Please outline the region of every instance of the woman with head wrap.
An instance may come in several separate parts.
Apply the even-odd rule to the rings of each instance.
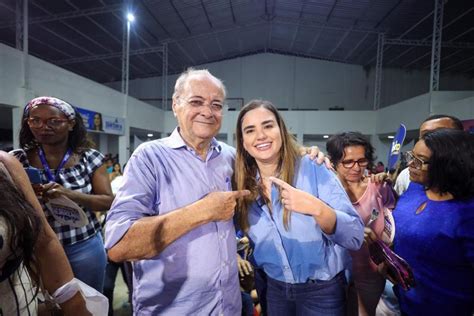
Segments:
[[[103,285],[106,256],[100,231],[100,224],[92,211],[104,211],[109,209],[113,199],[109,180],[103,162],[104,156],[99,152],[91,148],[83,121],[77,110],[68,103],[60,99],[52,97],[39,97],[30,101],[25,107],[21,123],[20,138],[21,149],[10,152],[26,167],[33,167],[39,169],[42,183],[35,186],[36,193],[39,197],[49,223],[57,235],[64,248],[73,270],[74,274],[77,278],[101,292]],[[79,205],[79,212],[72,210]],[[64,207],[56,207],[62,203],[66,203]]]

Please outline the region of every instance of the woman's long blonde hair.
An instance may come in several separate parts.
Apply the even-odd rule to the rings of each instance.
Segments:
[[[273,113],[280,129],[280,133],[282,140],[277,170],[280,179],[290,184],[293,184],[294,177],[299,159],[299,148],[293,135],[289,133],[283,119],[276,108],[271,102],[263,100],[252,100],[241,109],[238,117],[236,129],[237,151],[236,158],[235,175],[235,179],[237,190],[248,190],[252,193],[246,197],[240,198],[237,202],[237,212],[240,229],[245,232],[249,230],[248,211],[251,204],[256,200],[259,195],[265,198],[267,204],[270,202],[265,196],[261,184],[257,182],[256,178],[258,167],[255,159],[244,149],[243,144],[242,122],[245,115],[252,110],[259,108],[264,108]],[[285,208],[283,211],[283,221],[285,229],[289,230],[290,216],[290,211]]]

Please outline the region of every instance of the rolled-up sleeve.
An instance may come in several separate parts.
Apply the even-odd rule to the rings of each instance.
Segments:
[[[335,232],[332,234],[325,234],[326,237],[344,248],[352,250],[358,250],[362,245],[364,238],[364,229],[362,221],[354,208],[341,184],[333,172],[332,172],[323,166],[316,166],[317,178],[318,197],[335,210],[336,216],[336,223]]]
[[[142,218],[148,216],[156,215],[155,206],[159,204],[159,197],[156,189],[158,185],[155,169],[149,156],[151,153],[147,152],[146,147],[139,147],[134,153],[127,164],[122,184],[117,193],[106,219],[105,232],[105,249],[111,249],[115,244],[121,240],[133,223]]]

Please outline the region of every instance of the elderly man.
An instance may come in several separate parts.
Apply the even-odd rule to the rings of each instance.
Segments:
[[[119,190],[107,219],[106,232],[106,246],[110,260],[114,261],[133,260],[134,281],[133,301],[134,315],[160,314],[167,315],[240,315],[241,303],[236,261],[236,238],[232,219],[237,198],[247,195],[249,191],[230,191],[235,151],[232,147],[214,140],[221,126],[223,106],[226,92],[223,83],[207,71],[189,69],[178,78],[173,96],[173,111],[179,125],[169,137],[143,144],[136,150],[128,162],[123,185]]]
[[[453,116],[441,114],[438,114],[430,116],[424,120],[420,127],[420,137],[430,131],[443,128],[447,128],[454,129],[463,130],[463,126],[461,121],[457,118]],[[396,192],[400,195],[404,193],[407,189],[409,185],[410,181],[409,173],[408,168],[403,169],[397,178],[394,188]]]

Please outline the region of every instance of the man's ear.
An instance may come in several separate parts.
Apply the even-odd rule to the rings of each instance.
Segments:
[[[172,108],[174,117],[177,117],[176,111],[177,103],[176,98],[173,98],[172,104]]]

